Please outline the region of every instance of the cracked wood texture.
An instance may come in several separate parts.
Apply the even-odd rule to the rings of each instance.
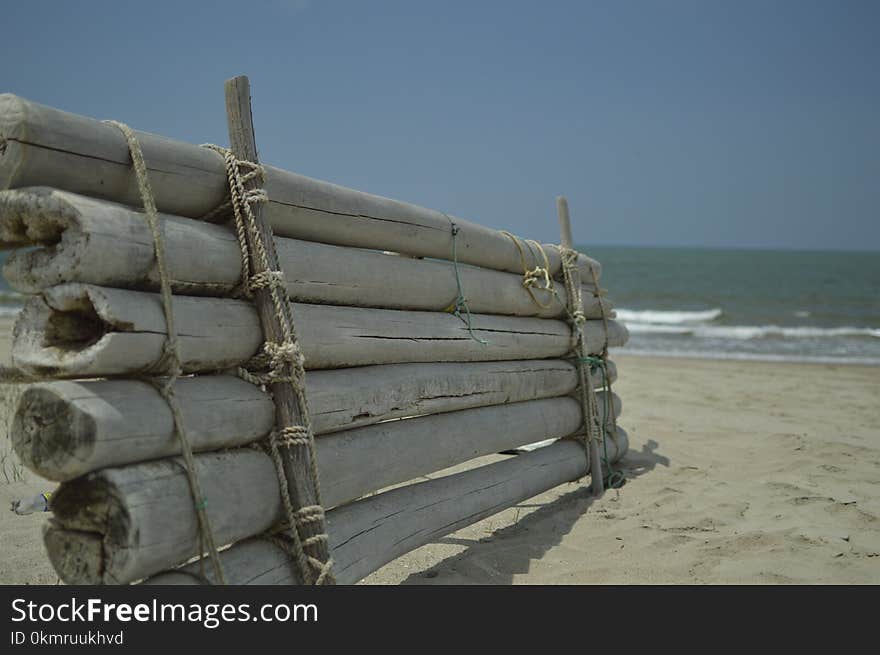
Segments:
[[[450,259],[452,252],[451,219],[459,226],[457,241],[459,262],[522,274],[523,268],[519,253],[511,240],[500,232],[463,219],[407,203],[353,190],[268,166],[265,186],[270,199],[263,210],[276,235],[332,244],[398,252],[423,257]],[[125,139],[118,129],[101,121],[57,110],[7,93],[0,95],[0,189],[47,186],[139,207],[140,201]],[[222,159],[214,151],[148,133],[138,132],[159,211],[199,219],[225,200],[227,183]],[[555,245],[545,244],[553,275],[560,271],[559,252]],[[585,280],[590,278],[589,267],[601,270],[597,262],[581,254],[578,262]],[[534,259],[528,263],[529,268],[544,264]]]
[[[292,303],[307,369],[341,368],[366,365],[423,362],[462,362],[557,358],[566,356],[571,346],[571,329],[563,320],[472,314],[473,332],[489,344],[484,345],[471,338],[465,323],[449,313],[389,310]],[[14,327],[13,364],[27,374],[60,377],[137,375],[150,367],[161,354],[166,330],[159,294],[67,283],[50,289],[27,302]],[[214,371],[243,363],[257,353],[262,341],[260,320],[252,304],[238,300],[175,295],[173,303],[182,363],[185,372]],[[593,320],[585,324],[586,343],[591,353],[600,353],[606,341],[601,321]],[[613,320],[609,322],[609,346],[622,346],[629,336],[624,326]]]
[[[339,584],[353,584],[390,561],[410,551],[566,482],[571,482],[588,474],[582,446],[571,440],[562,440],[544,448],[460,473],[398,488],[333,509],[328,513],[331,546]],[[247,539],[221,552],[224,570],[231,584],[296,584],[298,579],[288,557],[281,549],[262,540]],[[162,573],[146,580],[146,584],[201,584],[197,565],[187,565],[175,571]],[[610,462],[614,462],[624,455],[629,445],[626,431],[618,428],[618,442],[606,438]]]
[[[40,186],[0,192],[0,247],[14,248],[3,267],[4,275],[13,288],[23,293],[40,293],[44,288],[67,282],[79,282],[121,288],[158,290],[158,279],[151,235],[142,214],[122,205]],[[451,262],[403,257],[379,251],[330,245],[287,238],[276,238],[276,249],[285,277],[287,295],[294,300],[313,303],[415,310],[444,311],[457,297],[455,271]],[[234,233],[227,227],[163,213],[160,217],[164,236],[169,274],[182,294],[225,296],[240,280],[240,249]],[[461,264],[459,271],[470,309],[477,313],[526,316],[557,317],[564,315],[565,291],[561,284],[554,282],[555,294],[534,290],[543,308],[534,302],[522,284],[521,275]],[[591,285],[583,286],[586,316],[597,319],[602,315]]]
[[[123,465],[177,455],[180,451],[169,406],[152,384],[134,380],[99,380],[91,381],[57,381],[30,385],[19,397],[9,435],[14,449],[26,467],[49,480],[66,481],[104,467]],[[513,362],[404,364],[317,371],[308,374],[307,391],[313,427],[317,435],[365,426],[395,419],[561,396],[573,392],[577,381],[573,364],[560,360],[530,360]],[[274,405],[266,392],[232,375],[212,375],[180,378],[174,388],[193,451],[202,452],[245,445],[266,436],[274,424]],[[593,375],[597,386],[601,381],[600,370]],[[616,367],[608,366],[612,379],[616,378]],[[397,420],[388,426],[405,426]]]
[[[186,474],[175,458],[116,468],[108,468],[62,484],[53,497],[53,517],[46,544],[55,569],[65,582],[73,584],[128,583],[186,561],[199,551],[198,519],[190,501]],[[565,436],[577,430],[582,418],[579,403],[568,396],[390,422],[327,435],[316,441],[326,507],[341,506],[365,494],[478,457],[539,439]],[[247,448],[196,455],[195,463],[208,504],[206,509],[218,544],[231,543],[268,530],[284,517],[274,465],[265,453]],[[586,461],[582,447],[575,442],[571,479],[582,474]],[[350,529],[346,520],[334,521],[330,534],[337,544]],[[461,503],[458,520],[465,520],[470,514],[468,491],[457,492]],[[374,550],[393,549],[394,540],[375,542]],[[69,553],[91,552],[71,560]]]

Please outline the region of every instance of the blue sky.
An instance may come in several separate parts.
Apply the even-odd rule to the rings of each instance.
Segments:
[[[582,244],[687,245],[880,250],[880,3],[871,1],[737,0],[462,2],[303,0],[254,0],[248,3],[153,0],[148,3],[31,0],[7,4],[0,62],[0,90],[89,116],[122,119],[134,127],[197,143],[227,142],[222,81],[242,72],[251,79],[261,160],[311,176],[417,203],[536,238],[558,241],[554,197],[569,196],[576,241]]]

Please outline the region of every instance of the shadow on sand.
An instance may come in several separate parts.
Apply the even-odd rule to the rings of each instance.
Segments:
[[[588,511],[594,501],[589,486],[581,486],[549,503],[539,504],[525,502],[514,507],[521,509],[539,508],[511,525],[493,532],[481,540],[448,537],[440,539],[436,543],[466,546],[467,550],[443,560],[431,568],[408,576],[401,584],[429,584],[460,583],[461,579],[450,580],[443,572],[467,570],[467,582],[475,584],[512,584],[514,575],[528,572],[531,561],[539,559],[550,549],[559,544],[578,519]],[[670,459],[656,452],[659,444],[650,438],[638,452],[630,450],[615,468],[623,473],[628,484],[637,478],[651,471],[658,465],[669,467]],[[504,570],[485,570],[477,560],[504,561]],[[510,540],[529,534],[529,539],[517,542],[515,548],[511,548]]]

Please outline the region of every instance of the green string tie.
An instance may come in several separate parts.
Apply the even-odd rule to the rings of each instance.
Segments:
[[[489,341],[479,338],[473,331],[471,315],[466,298],[463,292],[457,257],[457,236],[459,229],[457,225],[450,220],[452,228],[452,246],[453,262],[457,288],[457,296],[454,302],[450,305],[451,313],[460,319],[466,324],[470,338],[484,346],[488,345]],[[464,311],[464,317],[462,314],[462,308]]]
[[[604,482],[606,488],[617,489],[625,485],[626,479],[622,472],[614,469],[608,457],[606,434],[606,424],[612,408],[611,385],[606,360],[600,356],[576,357],[577,362],[590,365],[590,375],[601,368],[603,375],[603,384],[604,420],[600,422],[600,426],[603,448],[603,457],[605,468]]]

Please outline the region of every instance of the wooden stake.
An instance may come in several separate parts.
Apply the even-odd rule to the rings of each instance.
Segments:
[[[594,496],[599,497],[604,493],[604,484],[597,440],[593,438],[591,427],[588,437],[592,488]],[[560,225],[561,243],[563,248],[573,249],[573,243],[567,199],[560,195],[557,199],[558,220]],[[592,385],[585,371],[585,362],[580,362],[578,366],[580,384],[588,393],[592,393]],[[581,359],[585,358],[588,354],[583,347],[582,341],[579,340],[577,356]],[[582,307],[570,307],[572,311],[582,310]],[[579,286],[580,280],[576,279],[575,283]],[[579,271],[576,271],[576,277],[579,278]],[[588,420],[585,412],[584,420]]]
[[[225,86],[226,107],[231,150],[237,158],[259,164],[253,124],[249,81],[246,76],[239,76],[226,81]],[[318,482],[312,471],[308,449],[295,447],[283,449],[284,471],[295,510],[319,504]],[[300,406],[296,392],[289,382],[270,384],[276,407],[276,425],[281,427],[302,425],[306,409]],[[284,333],[271,296],[271,288],[261,288],[255,292],[255,302],[259,314],[265,340],[280,343],[284,341]],[[280,270],[271,224],[263,218],[261,205],[257,203],[253,208],[256,225],[266,250],[269,270]],[[303,524],[298,531],[303,540],[326,532],[325,521],[321,519]],[[307,552],[322,562],[329,561],[329,551],[325,540],[316,540]],[[249,233],[248,238],[252,269],[256,275],[263,272],[261,264],[254,255],[252,237]],[[289,325],[293,325],[289,304],[282,303],[283,318]],[[315,571],[301,571],[302,578],[309,583],[315,579]],[[282,375],[286,377],[293,375],[293,365],[289,362],[284,364]],[[260,183],[255,179],[246,184],[247,191],[256,188]]]

